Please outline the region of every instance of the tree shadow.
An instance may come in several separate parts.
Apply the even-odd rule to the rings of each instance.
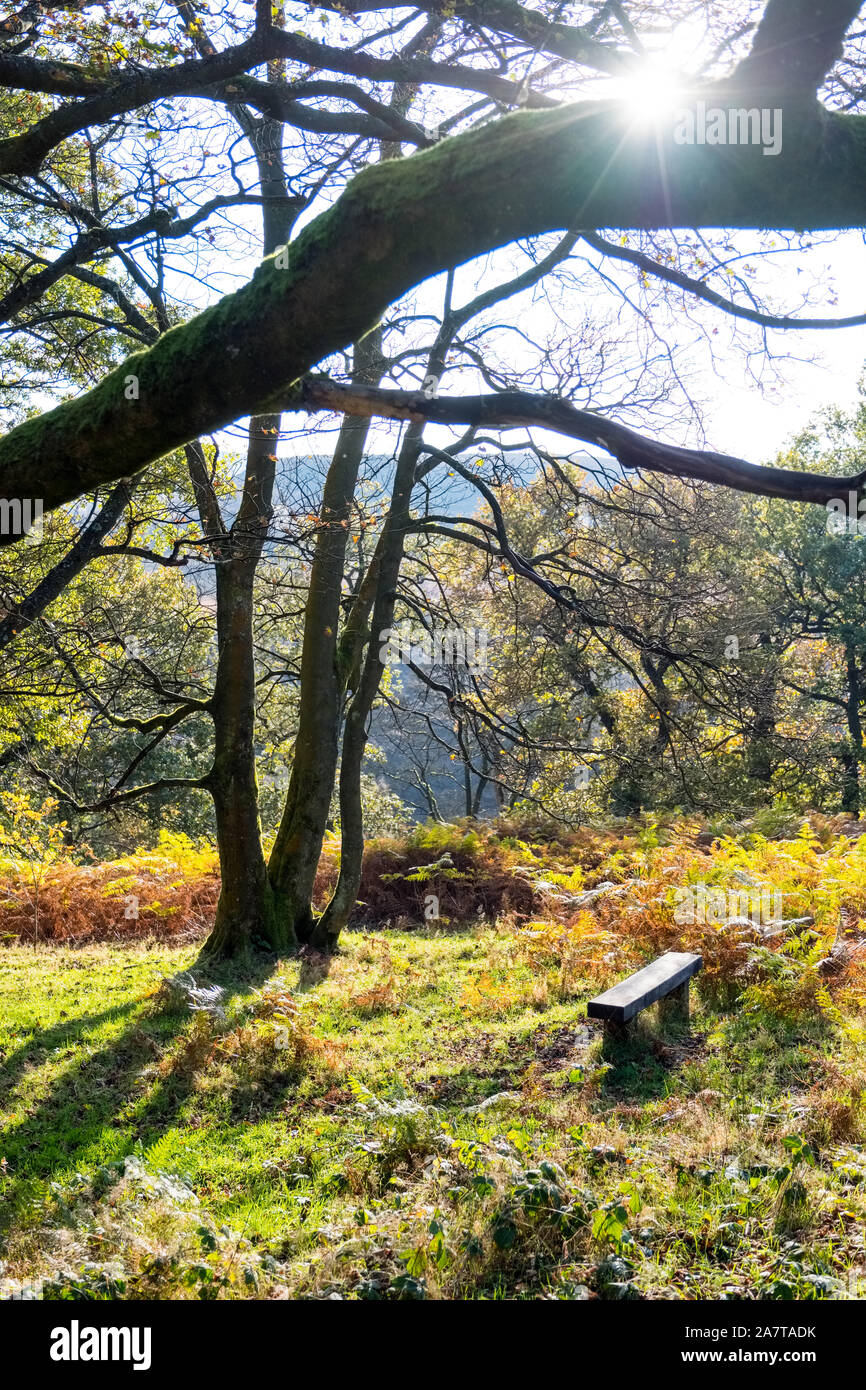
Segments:
[[[35,1061],[40,1064],[52,1043],[72,1042],[70,1064],[43,1095],[28,1104],[22,1096],[22,1112],[0,1134],[2,1160],[0,1232],[14,1224],[23,1208],[47,1194],[47,1184],[62,1170],[111,1162],[152,1143],[176,1121],[193,1088],[196,1074],[181,1067],[159,1074],[159,1066],[172,1042],[190,1026],[190,1009],[181,1001],[148,1008],[140,995],[123,1004],[41,1031],[4,1062],[1,1075],[10,1091]],[[193,965],[197,982],[221,985],[224,1005],[264,984],[274,971],[278,957],[264,954],[225,964]],[[133,1009],[137,1015],[119,1033],[95,1048],[86,1047],[86,1032],[106,1022],[126,1017]]]
[[[298,986],[299,992],[309,992],[328,978],[333,961],[333,954],[320,952],[305,946],[299,951],[300,971]]]
[[[85,1033],[112,1019],[122,1017],[136,1007],[137,1001],[131,1000],[123,1004],[110,1007],[99,1012],[68,1019],[48,1029],[36,1028],[32,1030],[30,1038],[0,1062],[0,1097],[15,1086],[23,1073],[39,1052],[52,1052],[65,1045],[70,1046]]]

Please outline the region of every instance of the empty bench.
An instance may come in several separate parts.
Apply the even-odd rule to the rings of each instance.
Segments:
[[[695,954],[669,951],[644,968],[589,1002],[587,1006],[587,1016],[603,1020],[605,1025],[605,1038],[608,1043],[627,1035],[629,1022],[641,1011],[657,1001],[661,1001],[661,1010],[665,1022],[686,1025],[689,1017],[689,981],[702,967],[702,956]]]

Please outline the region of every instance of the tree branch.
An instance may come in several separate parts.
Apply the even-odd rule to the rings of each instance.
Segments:
[[[604,255],[636,266],[645,273],[672,284],[718,308],[729,315],[766,327],[782,329],[819,330],[859,326],[866,324],[866,313],[842,318],[807,318],[773,315],[738,305],[702,282],[672,267],[664,265],[644,253],[628,247],[617,245],[596,234],[587,232],[581,237],[586,243]]]
[[[866,119],[798,108],[787,117],[784,149],[776,158],[764,159],[760,146],[679,146],[670,134],[634,129],[621,103],[579,103],[547,112],[517,113],[438,145],[423,154],[370,167],[352,181],[334,205],[306,227],[292,244],[289,264],[279,254],[265,260],[249,284],[130,358],[90,392],[14,429],[0,443],[0,497],[28,497],[37,476],[46,511],[121,475],[128,475],[201,434],[211,433],[246,414],[268,414],[285,402],[287,388],[325,356],[364,336],[391,302],[428,277],[516,239],[565,228],[713,226],[754,227],[804,225],[840,228],[866,225]],[[137,380],[137,399],[128,393],[130,376]]]
[[[51,569],[28,595],[14,606],[0,622],[0,651],[9,644],[22,629],[32,624],[99,552],[103,541],[120,519],[130,499],[130,491],[126,482],[120,482],[84,529],[64,557]]]
[[[782,0],[768,0],[748,55],[737,67],[733,76],[734,82],[751,88],[763,87],[768,91],[813,94],[819,89],[828,73],[841,54],[845,33],[861,9],[861,0]]]
[[[479,396],[428,399],[421,393],[368,388],[337,383],[325,378],[310,377],[303,382],[297,395],[298,404],[310,410],[330,409],[349,413],[454,425],[468,425],[504,428],[519,426],[544,428],[598,447],[614,457],[628,471],[646,471],[725,486],[757,495],[824,504],[851,491],[858,493],[866,484],[866,470],[850,477],[835,477],[758,465],[728,455],[679,447],[651,440],[622,425],[573,406],[561,399],[514,391]]]

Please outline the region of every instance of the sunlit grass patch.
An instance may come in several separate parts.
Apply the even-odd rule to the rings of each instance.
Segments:
[[[36,1278],[50,1297],[634,1298],[855,1297],[863,1271],[866,1187],[859,845],[830,836],[696,848],[687,826],[664,831],[557,848],[559,887],[582,893],[604,881],[617,887],[576,910],[556,907],[472,925],[348,932],[332,960],[263,960],[257,972],[198,977],[194,948],[167,943],[13,946],[0,954],[1,1275],[11,1289]],[[664,948],[702,948],[713,968],[693,989],[691,1030],[669,1032],[649,1009],[628,1046],[603,1058],[599,1028],[585,1020],[586,1000]],[[779,886],[815,925],[780,933],[768,943],[701,926],[678,931],[669,890],[672,881],[726,881],[737,871]],[[215,1005],[190,1010],[190,974]],[[141,1196],[148,1181],[157,1184],[150,1208]]]

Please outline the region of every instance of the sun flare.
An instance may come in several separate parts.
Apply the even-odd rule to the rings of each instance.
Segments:
[[[680,75],[676,69],[658,60],[653,60],[638,68],[617,83],[617,95],[626,106],[634,122],[651,124],[673,113],[681,102],[683,89]]]

